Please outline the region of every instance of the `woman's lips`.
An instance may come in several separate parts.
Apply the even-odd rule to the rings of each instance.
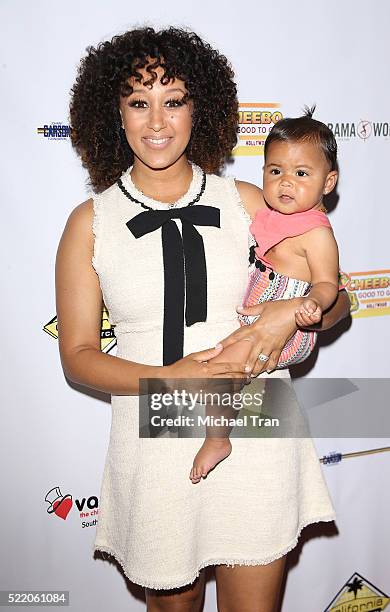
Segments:
[[[172,137],[143,137],[142,140],[149,148],[160,150],[166,148],[170,143],[172,139]]]

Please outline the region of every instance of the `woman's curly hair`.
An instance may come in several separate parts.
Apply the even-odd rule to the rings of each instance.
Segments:
[[[146,68],[151,77],[144,84],[153,83],[158,76],[153,70],[160,65],[164,71],[161,81],[164,85],[174,78],[183,80],[194,108],[191,137],[187,149],[187,158],[201,167],[207,172],[217,172],[222,166],[236,143],[238,120],[237,90],[232,69],[226,57],[206,43],[195,33],[172,27],[156,32],[152,27],[143,27],[114,36],[111,41],[100,42],[96,47],[86,47],[87,54],[80,62],[76,80],[71,90],[70,113],[71,141],[89,174],[91,185],[96,192],[100,192],[112,185],[133,162],[134,156],[121,125],[119,106],[120,95],[130,96],[132,88],[127,81],[133,75],[138,82],[142,79],[139,70]]]

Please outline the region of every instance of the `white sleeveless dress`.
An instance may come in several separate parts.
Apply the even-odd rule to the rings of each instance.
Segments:
[[[301,531],[309,523],[334,520],[335,514],[312,438],[234,438],[232,454],[196,485],[188,478],[193,460],[203,440],[197,438],[139,438],[138,396],[113,395],[111,430],[100,495],[98,524],[93,549],[112,555],[121,565],[127,577],[136,584],[155,589],[169,589],[186,585],[194,581],[203,567],[214,564],[241,565],[267,564],[285,554],[296,545]],[[161,228],[136,239],[125,223],[144,209],[126,197],[116,183],[103,192],[94,196],[94,250],[92,264],[98,276],[110,323],[115,326],[118,357],[150,365],[162,365],[164,276]],[[198,204],[220,208],[221,227],[195,226],[203,238],[207,265],[208,311],[207,320],[184,328],[184,355],[211,347],[239,327],[235,305],[241,304],[248,278],[249,219],[232,178],[207,175],[206,188]],[[132,183],[128,169],[120,177],[127,191],[151,208],[165,210],[169,206],[148,198],[138,191]],[[202,180],[201,170],[193,165],[193,177],[189,190],[175,205],[184,207],[199,193]],[[278,370],[267,376],[290,378],[287,370]]]

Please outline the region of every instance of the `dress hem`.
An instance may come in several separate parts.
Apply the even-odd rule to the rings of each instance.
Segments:
[[[117,560],[122,568],[127,578],[133,583],[146,588],[162,590],[168,590],[183,587],[193,583],[196,578],[198,578],[201,569],[211,565],[218,565],[223,564],[233,568],[236,565],[244,566],[266,565],[290,552],[297,544],[301,533],[304,528],[310,524],[321,522],[329,522],[335,520],[336,516],[333,514],[320,517],[309,519],[301,523],[299,527],[296,535],[290,543],[285,547],[277,552],[265,557],[253,559],[225,558],[213,558],[202,562],[190,577],[182,578],[169,582],[161,583],[154,581],[149,581],[145,579],[137,577],[126,569],[123,561],[113,548],[109,546],[96,544],[93,547],[93,552],[96,551],[106,552]]]

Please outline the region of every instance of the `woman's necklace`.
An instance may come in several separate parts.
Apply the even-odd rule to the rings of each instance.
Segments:
[[[150,210],[154,210],[154,209],[133,196],[124,186],[122,180],[118,179],[117,183],[122,192],[132,201],[139,204],[145,209]],[[202,169],[202,181],[200,189],[198,193],[186,206],[191,206],[200,200],[204,192],[206,185],[206,174]],[[177,202],[172,203],[167,203],[168,210],[177,207]],[[138,188],[136,189],[147,199],[149,198]]]

